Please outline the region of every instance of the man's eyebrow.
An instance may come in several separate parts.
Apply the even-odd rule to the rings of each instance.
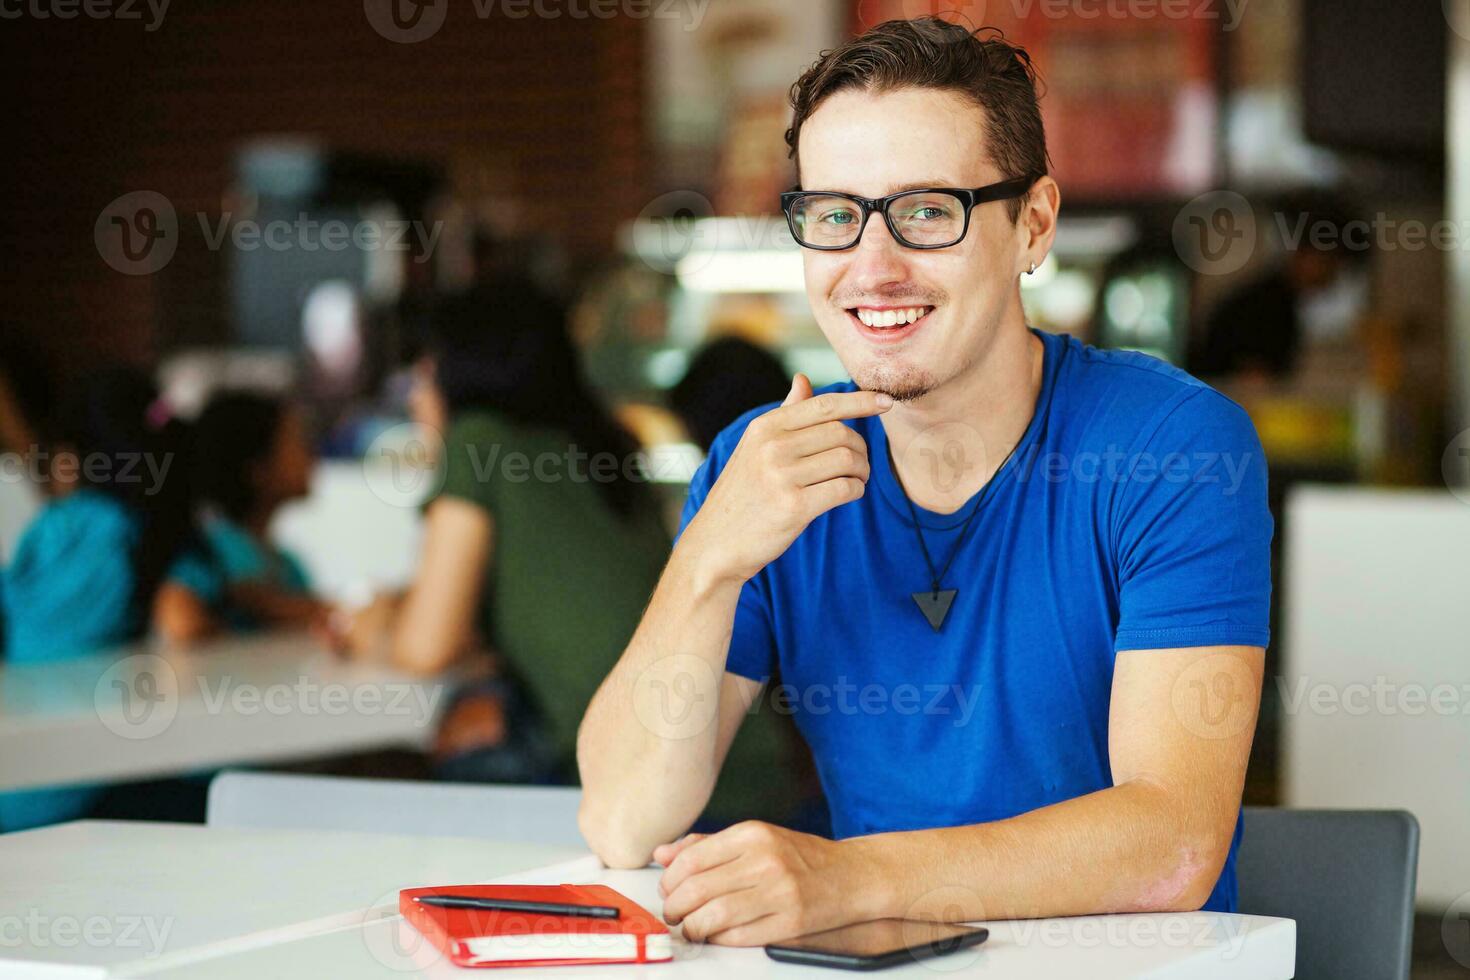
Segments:
[[[934,178],[904,182],[899,184],[889,185],[885,193],[876,196],[881,197],[908,191],[933,188],[946,188],[965,187],[966,185],[942,178]],[[808,193],[819,193],[823,192],[849,194],[854,196],[863,197],[868,196],[854,191],[829,187],[802,187],[801,190]]]

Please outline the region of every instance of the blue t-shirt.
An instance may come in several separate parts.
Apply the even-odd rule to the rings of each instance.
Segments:
[[[1271,534],[1265,458],[1251,423],[1240,407],[1180,370],[1142,354],[1094,349],[1071,338],[1037,332],[1045,347],[1043,381],[1033,419],[1013,455],[984,490],[950,516],[914,507],[936,566],[948,560],[967,515],[982,504],[940,587],[959,589],[941,631],[933,631],[910,595],[931,585],[905,497],[891,469],[881,416],[849,421],[867,442],[871,473],[865,496],[820,515],[780,557],[746,583],[739,600],[726,668],[762,682],[780,670],[776,706],[790,711],[813,752],[838,837],[996,821],[1109,787],[1108,714],[1116,651],[1219,645],[1267,646]],[[696,513],[752,418],[775,406],[764,406],[738,419],[717,438],[691,485],[680,531]],[[1235,860],[1241,831],[1238,820],[1228,859],[1205,910],[1235,910]],[[854,391],[849,381],[822,390]]]

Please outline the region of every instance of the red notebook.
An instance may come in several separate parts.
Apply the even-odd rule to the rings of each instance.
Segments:
[[[672,943],[667,927],[654,915],[606,885],[564,885],[550,886],[459,885],[400,890],[399,909],[407,921],[457,965],[472,967],[511,967],[664,962],[672,959]],[[584,905],[616,906],[621,917],[609,919],[435,907],[414,901],[417,896],[433,894]]]

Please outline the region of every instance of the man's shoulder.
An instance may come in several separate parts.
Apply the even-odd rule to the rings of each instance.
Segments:
[[[1193,430],[1254,429],[1243,409],[1216,389],[1178,367],[1150,354],[1131,350],[1105,350],[1065,337],[1069,355],[1057,383],[1065,386],[1073,413],[1086,418],[1091,424],[1112,430],[1110,435],[1149,434],[1166,424]]]

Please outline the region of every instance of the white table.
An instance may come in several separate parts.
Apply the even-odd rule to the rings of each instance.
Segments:
[[[494,880],[521,883],[604,882],[659,913],[658,870],[607,871],[593,858],[551,848],[480,841],[313,832],[235,831],[178,825],[81,822],[0,838],[0,975],[38,976],[36,963],[54,964],[57,976],[258,978],[379,977],[464,977],[396,915],[396,890],[401,887]],[[1257,916],[1190,913],[1111,916],[987,923],[992,935],[979,949],[887,972],[888,976],[917,978],[940,972],[966,977],[1211,980],[1230,977],[1283,980],[1294,973],[1295,923]],[[614,969],[606,967],[538,969],[510,974],[530,980],[564,980],[569,977],[669,980],[816,978],[835,975],[773,962],[759,949],[733,949],[676,942],[676,963]],[[120,932],[123,915],[146,919],[143,945],[124,950],[112,945],[58,947],[55,927],[67,917],[79,922],[99,916]],[[42,923],[17,946],[14,932],[27,918]],[[147,937],[160,935],[166,924],[170,930],[157,952]],[[60,964],[82,964],[92,971],[66,972]]]
[[[41,664],[0,666],[0,790],[98,780],[122,780],[177,774],[231,764],[287,761],[398,745],[422,748],[430,742],[453,682],[448,678],[416,678],[384,667],[342,661],[306,636],[267,634],[219,641],[187,652],[140,646],[105,654]]]

